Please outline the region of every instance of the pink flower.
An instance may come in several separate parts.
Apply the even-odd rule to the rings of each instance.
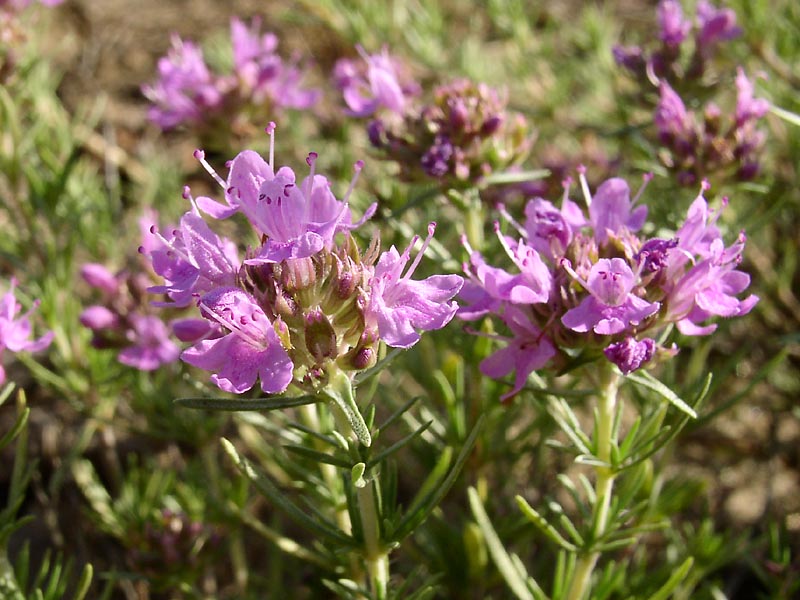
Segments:
[[[19,316],[21,305],[17,302],[14,292],[17,282],[12,277],[9,289],[0,299],[0,357],[5,349],[15,352],[26,351],[34,352],[42,350],[49,346],[54,336],[53,332],[48,332],[38,339],[32,339],[32,325],[29,317],[39,304],[36,300],[29,311]],[[6,377],[5,370],[0,364],[0,384],[5,383]]]
[[[589,208],[590,221],[594,229],[595,238],[598,243],[604,243],[610,234],[617,234],[621,232],[623,227],[632,232],[638,231],[643,225],[647,215],[647,207],[643,205],[632,209],[629,188],[627,182],[619,178],[613,178],[604,182],[599,186],[591,200]]]
[[[366,62],[366,74],[364,75],[354,62],[348,59],[340,59],[335,66],[334,77],[338,87],[342,90],[344,99],[350,110],[350,116],[365,117],[374,113],[378,108],[383,107],[399,115],[403,114],[407,96],[416,92],[418,86],[409,84],[402,85],[398,76],[396,60],[390,56],[386,47],[378,54],[368,55],[361,46],[357,46],[358,51]]]
[[[293,364],[276,333],[273,324],[251,296],[239,288],[219,288],[203,296],[198,304],[204,316],[217,323],[230,332],[216,339],[204,340],[181,353],[182,360],[196,367],[216,372],[210,379],[221,389],[228,392],[240,394],[252,388],[259,377],[261,381],[261,389],[267,393],[278,393],[286,390],[293,377]]]
[[[515,371],[515,383],[511,391],[501,396],[501,401],[507,401],[521,390],[532,372],[545,366],[556,353],[554,346],[538,327],[530,321],[522,310],[509,305],[503,314],[502,319],[512,332],[513,337],[507,338],[497,337],[508,342],[506,346],[498,350],[481,362],[480,369],[483,374],[496,379],[504,377],[511,371]]]
[[[622,258],[600,259],[592,266],[587,282],[580,281],[590,294],[576,307],[567,311],[560,320],[565,326],[577,332],[593,331],[602,335],[611,335],[620,333],[632,326],[638,325],[641,321],[657,312],[660,306],[658,302],[651,303],[631,294],[635,281],[635,277],[630,267]],[[564,263],[565,268],[571,269]]]
[[[413,346],[420,338],[418,330],[428,331],[444,327],[456,313],[458,306],[452,299],[462,287],[463,279],[457,275],[435,275],[422,280],[412,280],[411,276],[421,260],[435,230],[435,222],[428,225],[428,236],[410,267],[403,273],[410,258],[410,252],[417,240],[416,235],[401,256],[394,246],[382,254],[375,268],[375,272],[370,285],[370,298],[365,317],[368,323],[373,322],[377,324],[380,337],[388,346],[407,348]]]
[[[137,369],[147,371],[155,370],[165,364],[175,362],[180,354],[180,349],[169,338],[169,330],[159,317],[136,314],[131,314],[128,318],[132,327],[127,332],[130,345],[121,350],[118,356],[119,362]]]

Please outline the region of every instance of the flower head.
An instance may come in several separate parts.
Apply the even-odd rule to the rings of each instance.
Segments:
[[[463,282],[458,275],[434,275],[423,280],[410,279],[433,235],[433,225],[418,257],[407,267],[416,237],[402,255],[394,247],[380,255],[376,238],[363,255],[350,233],[372,215],[374,204],[358,222],[353,223],[348,200],[363,163],[355,163],[356,174],[341,201],[336,198],[327,179],[315,173],[316,153],[309,154],[310,175],[298,183],[291,168],[273,169],[274,125],[270,125],[271,146],[269,163],[253,152],[240,153],[233,162],[227,180],[222,180],[199,152],[197,156],[225,192],[226,205],[209,198],[193,199],[188,190],[183,194],[193,205],[170,238],[161,238],[162,246],[150,252],[155,270],[165,281],[149,290],[167,294],[174,304],[183,305],[194,298],[207,327],[201,327],[196,320],[175,322],[174,329],[179,338],[195,344],[180,355],[185,362],[212,372],[212,382],[225,391],[241,393],[252,388],[259,379],[262,391],[280,394],[291,385],[317,392],[336,378],[370,367],[377,359],[377,345],[381,340],[390,345],[406,348],[417,342],[421,331],[441,328],[451,320],[458,306],[452,300]],[[215,235],[199,211],[213,218],[225,218],[236,212],[244,213],[256,235],[240,264],[234,243]]]
[[[526,222],[518,225],[509,214],[502,212],[522,237],[514,247],[505,236],[497,236],[508,257],[521,270],[518,275],[491,264],[464,241],[470,260],[463,266],[469,280],[459,296],[463,304],[457,315],[468,321],[495,316],[510,332],[511,336],[489,336],[505,344],[481,364],[482,373],[497,378],[516,372],[512,390],[501,398],[506,400],[523,388],[530,371],[551,365],[560,370],[573,364],[603,356],[627,374],[676,353],[676,346],[661,347],[653,334],[673,325],[684,335],[706,335],[716,328],[711,318],[742,316],[751,310],[759,299],[754,295],[739,297],[751,283],[748,275],[738,270],[745,242],[743,235],[726,248],[717,221],[721,210],[711,210],[702,194],[709,187],[706,182],[688,210],[686,221],[673,236],[647,238],[636,233],[644,229],[645,206],[634,208],[642,191],[631,201],[626,181],[610,179],[600,185],[592,198],[582,169],[579,173],[589,215],[585,215],[567,197],[570,188],[566,184],[561,211],[539,197],[525,207]]]
[[[287,61],[277,54],[278,38],[272,33],[260,33],[260,19],[255,18],[248,24],[234,17],[231,21],[231,39],[233,67],[231,72],[214,72],[207,65],[201,49],[195,43],[173,36],[171,50],[158,63],[158,76],[155,82],[142,87],[143,93],[153,104],[148,113],[150,119],[165,131],[185,124],[197,128],[207,142],[214,143],[232,132],[238,134],[252,130],[252,120],[269,117],[285,108],[308,109],[319,100],[320,91],[303,86],[304,73],[297,60]]]
[[[175,35],[171,39],[172,45],[166,56],[158,60],[158,79],[155,83],[143,86],[142,90],[144,94],[153,104],[147,116],[164,130],[172,129],[181,124],[201,122],[208,113],[221,109],[223,98],[219,83],[212,75],[198,46]]]

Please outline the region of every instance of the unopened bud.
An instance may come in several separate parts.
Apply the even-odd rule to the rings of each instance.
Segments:
[[[327,358],[335,358],[337,353],[336,340],[336,336],[333,328],[326,316],[319,310],[309,311],[305,316],[305,342],[307,350],[316,361],[320,363]]]
[[[104,265],[97,263],[85,263],[81,269],[81,276],[89,285],[102,291],[110,295],[115,295],[119,290],[119,282],[116,276],[108,269]]]

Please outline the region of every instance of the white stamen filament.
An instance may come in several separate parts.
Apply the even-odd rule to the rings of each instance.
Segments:
[[[526,230],[524,228],[506,209],[504,204],[500,203],[497,207],[502,217],[504,217],[521,236],[526,240],[528,239],[528,235]]]
[[[228,189],[226,183],[206,160],[204,151],[200,149],[196,149],[193,155],[199,161],[204,168],[215,180],[222,188],[224,190]]]
[[[428,224],[428,235],[423,243],[414,260],[406,273],[402,276],[401,281],[405,281],[409,279],[421,261],[427,248],[431,241],[435,231],[436,225],[435,221]]]
[[[590,207],[592,202],[592,196],[589,187],[588,182],[585,175],[586,169],[579,167],[578,169],[580,185],[582,190],[587,207]]]
[[[631,204],[633,205],[637,203],[649,183],[653,178],[653,173],[647,172],[643,177],[643,182],[636,194],[632,200]]]

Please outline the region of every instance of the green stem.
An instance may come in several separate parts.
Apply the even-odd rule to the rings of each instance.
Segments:
[[[380,529],[377,499],[375,491],[377,486],[377,476],[375,473],[366,484],[356,488],[360,512],[365,547],[364,558],[370,581],[372,591],[376,600],[384,600],[387,596],[389,577],[389,563],[388,552],[380,539]]]
[[[596,438],[595,442],[597,458],[610,466],[612,444],[615,443],[613,427],[619,381],[619,377],[609,366],[602,374],[601,391],[596,416]],[[596,496],[593,511],[593,523],[589,547],[604,535],[608,526],[608,517],[616,474],[614,470],[607,466],[597,466],[596,471],[595,492]],[[600,551],[590,551],[582,554],[578,559],[565,600],[583,600],[589,588],[592,574],[600,555]]]

